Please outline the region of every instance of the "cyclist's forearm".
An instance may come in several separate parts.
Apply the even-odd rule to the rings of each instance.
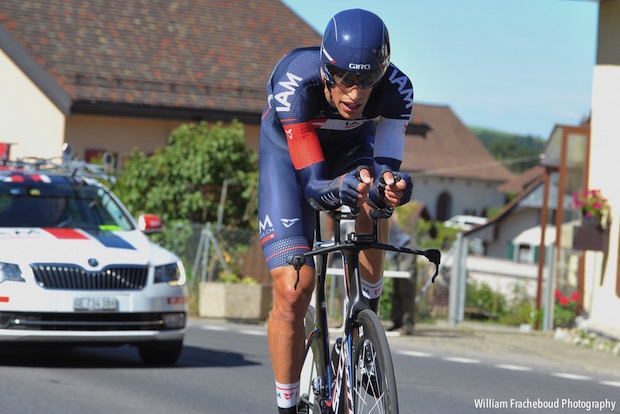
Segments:
[[[401,164],[400,160],[394,158],[382,157],[374,157],[374,177],[375,181],[379,179],[387,171],[398,172],[400,168]]]
[[[338,208],[341,204],[339,192],[340,188],[341,177],[337,177],[333,179],[326,179],[326,167],[325,162],[319,162],[297,171],[297,173],[301,178],[300,182],[305,183],[304,191],[305,197],[312,206],[318,210],[332,210]]]

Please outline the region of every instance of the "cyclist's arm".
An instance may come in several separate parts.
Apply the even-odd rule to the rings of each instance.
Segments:
[[[408,77],[391,63],[390,68],[386,73],[385,77],[380,86],[379,94],[379,110],[380,116],[377,122],[374,156],[375,164],[375,179],[370,194],[371,200],[380,207],[387,205],[391,206],[402,205],[409,201],[411,194],[412,186],[410,177],[404,173],[399,174],[403,180],[392,183],[391,178],[393,174],[399,171],[403,157],[405,133],[408,125],[413,105],[413,87]],[[384,188],[378,185],[384,183]]]
[[[380,117],[377,123],[377,128],[375,138],[375,150],[374,154],[375,170],[374,184],[370,191],[370,197],[371,203],[379,207],[389,206],[393,207],[407,203],[410,199],[412,186],[410,177],[404,173],[399,173],[397,177],[405,179],[394,179],[400,169],[404,150],[404,140],[405,132],[408,122],[408,118],[402,119],[393,119]]]
[[[304,187],[303,189],[306,200],[316,209],[323,210],[330,210],[338,208],[341,204],[340,195],[340,188],[343,177],[337,177],[331,180],[327,178],[327,168],[323,152],[316,132],[310,122],[283,125],[287,140],[290,155],[297,174]]]

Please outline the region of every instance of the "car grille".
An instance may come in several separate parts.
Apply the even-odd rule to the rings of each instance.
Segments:
[[[35,313],[13,312],[0,312],[0,329],[52,331],[113,331],[142,330],[160,331],[172,329],[166,325],[164,313]],[[186,314],[176,312],[183,317],[182,325],[185,326]]]
[[[39,286],[48,289],[81,290],[139,290],[143,289],[146,283],[148,268],[141,266],[109,266],[100,271],[87,271],[81,267],[76,265],[50,264],[33,264],[29,267],[33,270],[35,278]]]

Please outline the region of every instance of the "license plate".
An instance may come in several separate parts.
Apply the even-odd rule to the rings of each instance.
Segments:
[[[118,302],[117,298],[111,297],[78,297],[74,299],[73,308],[74,310],[91,311],[118,310]]]

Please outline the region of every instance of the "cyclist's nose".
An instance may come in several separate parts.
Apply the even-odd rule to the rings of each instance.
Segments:
[[[358,86],[357,85],[353,85],[348,89],[347,94],[351,99],[355,101],[356,100],[358,99],[360,94],[360,90]]]

